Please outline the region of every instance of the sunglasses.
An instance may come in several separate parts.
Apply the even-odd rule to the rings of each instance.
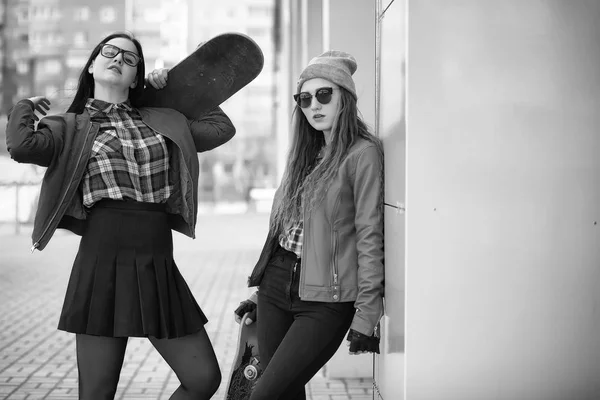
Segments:
[[[323,87],[317,89],[314,96],[320,104],[324,105],[329,103],[332,98],[332,94],[334,89],[330,87]],[[301,92],[301,93],[293,95],[293,97],[299,107],[304,108],[310,107],[312,101],[313,95],[307,92]]]
[[[128,50],[124,50],[116,46],[109,44],[104,44],[101,49],[100,54],[107,58],[115,58],[118,54],[123,53],[123,61],[128,65],[132,67],[136,67],[140,61],[140,57],[136,54]]]

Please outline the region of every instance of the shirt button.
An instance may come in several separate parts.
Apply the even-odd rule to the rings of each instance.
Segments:
[[[333,299],[336,300],[338,299],[338,295],[336,293],[334,296],[333,294]]]

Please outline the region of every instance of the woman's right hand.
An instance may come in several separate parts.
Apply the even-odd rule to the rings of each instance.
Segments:
[[[246,313],[249,313],[248,317],[246,320],[246,325],[249,325],[256,321],[256,311],[257,305],[251,300],[243,300],[234,312],[235,316],[235,321],[239,324]]]
[[[153,87],[158,90],[166,87],[168,78],[168,74],[169,68],[160,68],[155,70],[148,74],[146,81]]]
[[[34,111],[34,119],[39,122],[39,118],[35,113],[35,111],[37,111],[44,116],[47,115],[47,111],[50,109],[50,105],[51,103],[46,97],[42,96],[35,96],[27,99],[33,103]]]

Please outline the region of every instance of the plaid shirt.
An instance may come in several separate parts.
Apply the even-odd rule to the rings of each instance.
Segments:
[[[85,106],[91,117],[91,121],[100,125],[99,131],[92,148],[92,153],[82,180],[83,206],[90,207],[98,201],[105,198],[120,200],[127,198],[142,202],[160,203],[165,202],[173,191],[173,187],[169,183],[169,156],[165,139],[144,124],[138,111],[132,108],[128,102],[115,104],[89,98]]]
[[[281,247],[296,254],[298,258],[301,258],[302,253],[303,231],[303,221],[301,220],[294,224],[284,233],[280,234],[279,239],[279,243]]]
[[[300,220],[295,223],[284,233],[280,234],[279,239],[279,243],[281,247],[296,254],[298,258],[301,258],[302,253],[303,235],[303,222],[304,221]],[[321,149],[316,159],[318,163],[321,161],[323,157],[324,149]]]

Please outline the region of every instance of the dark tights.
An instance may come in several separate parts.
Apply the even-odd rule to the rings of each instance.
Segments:
[[[192,399],[199,400],[210,399],[218,389],[221,381],[221,375],[216,357],[212,346],[204,328],[199,332],[184,337],[173,339],[163,339],[149,338],[152,344],[174,371],[181,383],[180,387],[171,395],[170,400],[179,400]],[[78,334],[76,338],[77,358],[79,377],[79,400],[113,400],[116,391],[127,344],[127,338],[116,338]]]

